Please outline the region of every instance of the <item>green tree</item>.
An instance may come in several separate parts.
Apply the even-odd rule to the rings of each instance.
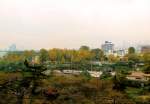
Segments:
[[[128,54],[126,56],[128,60],[129,66],[129,67],[133,68],[136,64],[137,63],[139,62],[140,58],[135,52],[135,48],[133,47],[129,47],[128,52]]]
[[[41,49],[40,52],[40,62],[43,63],[49,60],[49,55],[47,50],[45,49]]]
[[[106,71],[105,70],[102,74],[101,76],[100,74],[100,79],[106,79],[111,77],[111,73]]]
[[[133,47],[129,47],[128,50],[128,54],[134,54],[135,52],[135,48]]]
[[[91,49],[87,46],[82,46],[78,49],[80,50],[84,50],[89,51]]]
[[[90,73],[86,70],[84,68],[81,74],[85,79],[85,81],[89,81],[91,78],[91,77]]]
[[[102,50],[98,48],[94,49],[92,49],[91,52],[93,56],[93,58],[92,59],[97,61],[101,61],[104,57],[104,54]]]
[[[126,80],[127,82],[125,75],[123,75],[119,73],[118,73],[114,76],[113,81],[113,85],[114,83],[113,89],[119,90],[122,91],[126,88]]]
[[[150,74],[150,65],[145,65],[144,69],[144,73]]]

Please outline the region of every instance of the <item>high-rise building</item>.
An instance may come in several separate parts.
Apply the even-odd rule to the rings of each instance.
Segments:
[[[16,46],[17,45],[13,44],[9,47],[8,51],[16,51],[17,49],[16,50]]]
[[[101,47],[104,52],[105,55],[108,55],[113,54],[114,48],[114,44],[112,42],[106,41],[105,41],[104,45],[103,43]]]
[[[145,53],[150,52],[150,45],[144,45],[146,46],[142,46],[141,49],[141,53]]]

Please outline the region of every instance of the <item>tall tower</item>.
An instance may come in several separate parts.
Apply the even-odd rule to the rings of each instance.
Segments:
[[[114,44],[112,42],[106,41],[105,41],[104,45],[103,43],[101,47],[104,52],[105,55],[108,55],[113,54],[114,48]]]

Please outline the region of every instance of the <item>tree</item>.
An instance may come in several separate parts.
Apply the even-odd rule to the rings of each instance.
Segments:
[[[102,50],[98,48],[94,49],[92,49],[91,52],[93,56],[93,58],[92,59],[97,61],[101,61],[103,59],[104,55],[104,54]]]
[[[32,58],[36,53],[34,50],[25,50],[22,55],[24,58],[25,59],[27,59],[31,60]]]
[[[91,79],[91,75],[90,74],[87,70],[83,69],[82,73],[80,74],[83,75],[83,76],[87,82],[88,81]]]
[[[150,52],[146,53],[144,53],[143,56],[143,61],[148,64],[150,64]]]
[[[5,56],[4,55],[3,59],[9,62],[14,62],[21,61],[22,60],[21,53],[15,52],[10,52]]]
[[[115,55],[110,54],[108,57],[108,61],[111,62],[116,62],[120,59],[114,56]]]
[[[100,74],[100,79],[106,79],[111,77],[111,73],[106,71],[105,70],[102,74],[101,76]]]
[[[128,61],[132,61],[136,63],[140,60],[139,56],[136,54],[128,54],[127,57],[128,57]]]
[[[144,69],[145,74],[146,73],[150,73],[150,53],[144,53],[143,56],[143,60],[145,64]]]
[[[91,55],[90,51],[84,50],[80,50],[78,54],[78,59],[79,57],[80,61],[86,61],[91,59]]]
[[[133,47],[129,47],[128,52],[128,54],[126,55],[128,59],[129,63],[129,65],[132,69],[135,65],[135,64],[139,62],[140,58],[139,57],[135,52],[135,48]]]
[[[150,65],[145,65],[144,69],[144,73],[150,74]]]
[[[114,89],[122,91],[126,88],[126,77],[123,75],[119,73],[118,73],[114,76],[113,81],[114,84],[113,89]]]
[[[40,62],[43,63],[47,61],[48,61],[49,57],[48,51],[44,49],[41,49],[40,52]]]
[[[52,49],[50,50],[49,51],[49,56],[51,61],[56,61],[57,57],[57,49]]]
[[[133,47],[129,47],[128,50],[128,54],[134,54],[135,52],[135,48]]]
[[[91,49],[87,46],[81,46],[79,50],[84,50],[89,51]]]

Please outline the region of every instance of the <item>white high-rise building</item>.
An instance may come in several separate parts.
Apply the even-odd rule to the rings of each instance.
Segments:
[[[108,55],[113,54],[114,50],[114,44],[112,42],[106,41],[105,41],[104,45],[103,43],[101,47],[104,52],[105,55]]]
[[[16,50],[16,46],[17,45],[13,44],[9,47],[8,51],[16,51],[17,49]]]

